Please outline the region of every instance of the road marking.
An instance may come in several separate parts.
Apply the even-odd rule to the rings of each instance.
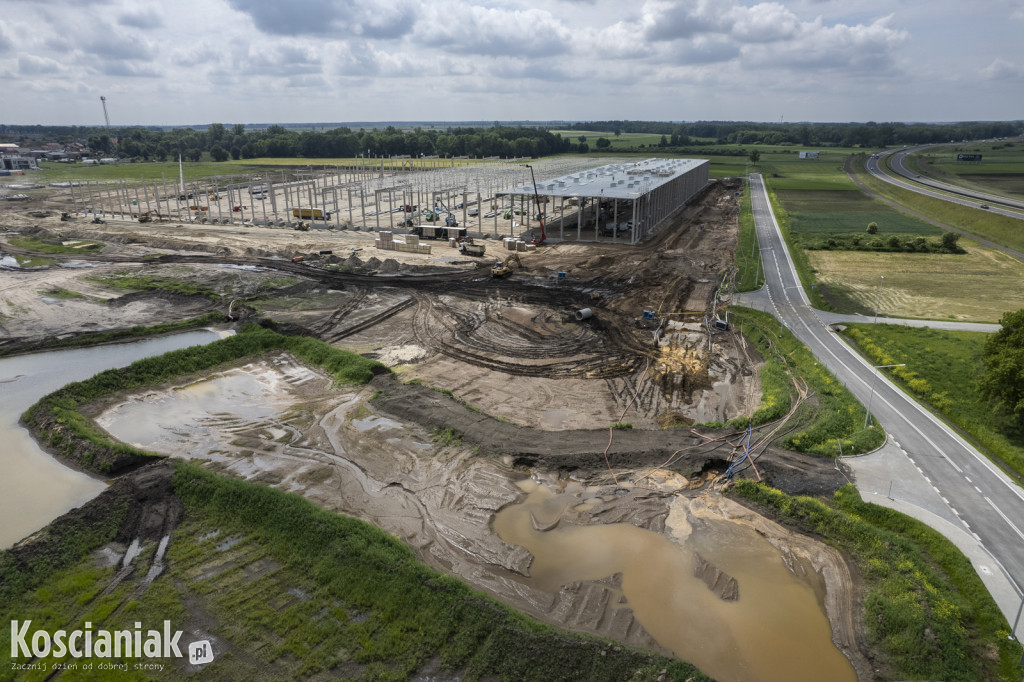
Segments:
[[[972,480],[968,477],[965,474],[965,479],[968,483],[972,483]]]
[[[979,487],[975,486],[974,486],[976,491],[983,494],[982,490]]]
[[[1018,535],[1024,541],[1024,533],[992,502],[990,498],[986,496],[984,498],[988,503]]]

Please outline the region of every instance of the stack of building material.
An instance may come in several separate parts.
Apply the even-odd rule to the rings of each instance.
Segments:
[[[389,231],[380,231],[374,245],[379,249],[412,253],[430,254],[432,248],[428,245],[423,245],[419,243],[419,237],[415,235],[405,235],[404,240],[398,239]]]

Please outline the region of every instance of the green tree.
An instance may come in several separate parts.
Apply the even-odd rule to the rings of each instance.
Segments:
[[[997,409],[1014,417],[1019,425],[1024,425],[1024,308],[1015,312],[1006,312],[1000,321],[1002,328],[988,339],[982,353],[982,360],[985,366],[985,373],[978,383],[979,391],[995,405]]]
[[[748,157],[750,161],[754,164],[758,164],[760,157],[760,151],[755,149],[751,151]]]
[[[219,145],[215,145],[210,151],[211,156],[215,162],[222,162],[227,160],[230,156],[229,152]]]
[[[944,249],[951,252],[955,252],[959,251],[958,243],[960,236],[958,233],[952,232],[945,232],[941,238],[941,242]]]
[[[609,139],[601,137],[597,139],[596,144],[597,149],[605,149],[611,146],[611,142]]]
[[[878,233],[878,224],[875,222],[871,222],[867,225],[866,232],[869,234],[874,235]]]
[[[586,136],[581,134],[578,138],[579,143],[581,144],[585,144],[587,140]]]

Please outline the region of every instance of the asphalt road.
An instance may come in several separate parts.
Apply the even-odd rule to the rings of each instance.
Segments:
[[[797,276],[769,202],[761,175],[753,174],[750,183],[754,218],[767,280],[762,295],[768,298],[767,306],[862,403],[870,405],[870,410],[889,435],[888,462],[875,472],[872,487],[885,486],[885,472],[890,471],[888,491],[864,490],[858,475],[860,491],[893,497],[890,505],[923,520],[961,546],[1012,625],[1024,595],[1024,491],[979,452],[885,378],[841,340],[811,306]],[[1024,635],[1024,623],[1017,627],[1018,636]],[[884,500],[865,495],[867,499],[885,504]]]
[[[885,152],[867,159],[866,168],[871,175],[888,183],[923,195],[1021,220],[1024,220],[1024,202],[1001,195],[986,193],[970,188],[922,177],[905,166],[906,155],[923,149],[919,147],[895,151]],[[888,155],[892,155],[891,165],[900,176],[890,174],[882,162]],[[989,208],[981,209],[982,204]]]

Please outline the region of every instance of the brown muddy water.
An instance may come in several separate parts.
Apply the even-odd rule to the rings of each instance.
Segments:
[[[107,484],[101,479],[68,467],[40,448],[18,421],[23,412],[45,395],[71,382],[84,380],[103,370],[125,366],[137,360],[190,346],[205,344],[221,338],[221,334],[206,329],[136,342],[39,353],[0,359],[0,461],[3,473],[0,482],[0,548],[6,548],[43,527],[55,518],[95,497]]]
[[[631,608],[637,621],[661,644],[722,682],[734,680],[782,681],[803,680],[856,681],[852,665],[831,642],[831,629],[819,597],[821,586],[796,576],[776,549],[751,529],[731,522],[702,519],[691,524],[686,514],[671,513],[667,525],[682,546],[664,535],[623,523],[582,526],[560,524],[560,518],[570,505],[589,504],[581,500],[580,491],[558,493],[531,480],[518,484],[528,495],[522,502],[506,507],[494,517],[493,528],[504,541],[524,547],[533,555],[530,576],[543,590],[552,591],[579,581],[594,581],[618,574],[621,578],[620,606]],[[740,597],[735,601],[722,601],[695,574],[696,553],[738,581]]]
[[[309,383],[321,395],[315,374],[292,360],[278,358],[230,370],[188,385],[153,390],[106,410],[96,421],[120,439],[160,452],[219,463],[229,472],[303,494],[324,506],[360,516],[409,541],[436,565],[519,605],[515,594],[545,613],[544,599],[529,595],[564,593],[567,585],[592,586],[559,606],[580,610],[594,594],[612,594],[613,612],[632,615],[659,644],[721,680],[856,680],[853,668],[833,644],[823,604],[824,584],[816,569],[793,554],[783,555],[751,528],[680,496],[671,500],[663,534],[625,523],[566,524],[563,515],[583,520],[608,508],[610,490],[569,482],[558,493],[529,479],[513,485],[517,475],[479,457],[442,463],[434,447],[405,432],[409,426],[369,411],[357,394],[339,394],[316,409],[324,416],[298,419],[299,388]],[[738,580],[739,600],[723,601],[694,573],[698,555]],[[305,473],[325,472],[321,484],[310,483]],[[324,429],[322,441],[307,440],[317,429]],[[601,622],[584,628],[602,631]]]

